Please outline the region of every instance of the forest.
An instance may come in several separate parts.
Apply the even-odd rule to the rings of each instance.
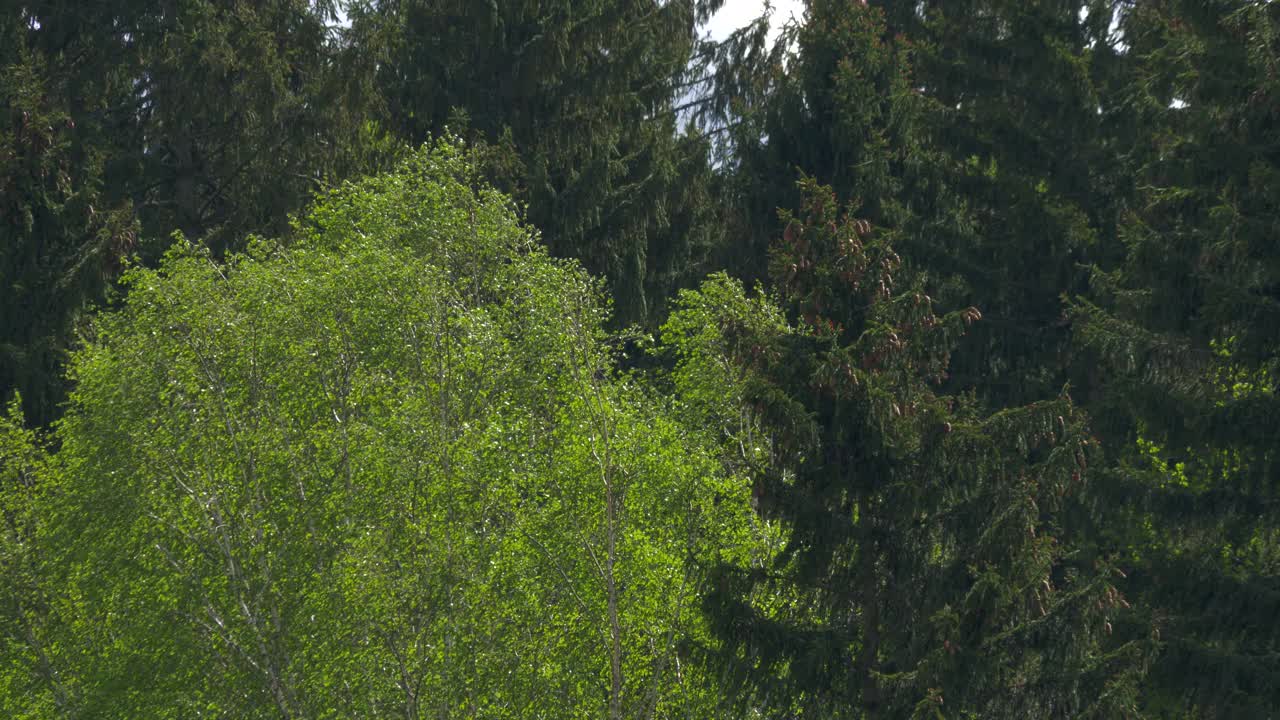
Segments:
[[[808,720],[1095,718],[1245,720],[1280,718],[1280,4],[1269,0],[806,0],[716,37],[707,24],[736,0],[16,0],[0,14],[0,718]]]

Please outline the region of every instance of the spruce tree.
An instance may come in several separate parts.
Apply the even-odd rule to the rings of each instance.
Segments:
[[[642,321],[661,312],[662,299],[680,282],[688,282],[690,270],[713,237],[705,205],[710,173],[706,143],[696,136],[679,136],[677,120],[680,85],[697,43],[697,27],[720,2],[703,0],[630,0],[474,2],[470,0],[384,0],[353,11],[357,45],[381,58],[377,84],[386,105],[389,128],[415,144],[449,127],[491,148],[488,174],[522,204],[554,254],[581,259],[588,269],[607,278],[622,321]]]
[[[901,34],[915,49],[911,85],[930,100],[927,123],[929,142],[938,154],[905,202],[920,209],[928,224],[899,246],[904,255],[925,265],[939,282],[939,300],[948,307],[976,304],[986,317],[953,363],[958,386],[973,386],[993,408],[1053,396],[1069,378],[1079,385],[1088,379],[1071,372],[1070,336],[1061,297],[1086,287],[1082,263],[1105,256],[1115,244],[1116,215],[1127,188],[1123,147],[1115,140],[1123,117],[1113,96],[1114,80],[1126,61],[1118,35],[1113,32],[1113,2],[1090,0],[968,0],[927,3],[879,0],[887,15],[887,32]],[[936,185],[946,186],[955,197],[951,208],[938,213]]]
[[[83,306],[99,302],[125,257],[137,252],[147,263],[158,258],[177,229],[221,253],[250,232],[284,232],[290,215],[335,176],[378,165],[386,145],[379,130],[367,122],[360,66],[334,35],[334,4],[287,0],[231,6],[206,0],[178,0],[164,3],[119,1],[85,6],[52,2],[27,3],[0,21],[0,111],[2,220],[0,234],[0,396],[22,390],[29,422],[46,423],[56,417],[62,397],[61,364]]]
[[[722,429],[726,466],[754,478],[754,497],[762,521],[782,534],[776,554],[766,561],[728,560],[715,566],[706,605],[719,641],[706,649],[709,663],[727,667],[743,711],[766,717],[832,718],[973,716],[989,718],[1115,717],[1134,712],[1133,688],[1142,666],[1143,642],[1111,643],[1112,616],[1125,602],[1108,561],[1062,534],[1070,512],[1082,512],[1089,461],[1096,451],[1083,414],[1065,397],[985,415],[971,398],[941,395],[936,389],[965,328],[980,319],[973,307],[941,315],[887,241],[889,235],[839,207],[831,191],[807,180],[800,214],[782,213],[785,230],[771,254],[770,271],[779,295],[749,298],[737,282],[721,276],[684,298],[664,330],[678,354],[674,383],[700,425]]]
[[[1002,2],[995,0],[938,3],[811,0],[802,26],[786,29],[771,53],[753,44],[759,37],[735,37],[736,52],[725,51],[718,95],[739,110],[716,121],[730,123],[734,155],[727,197],[735,212],[729,268],[749,280],[761,279],[769,238],[779,230],[772,209],[798,201],[792,184],[797,168],[834,187],[838,195],[861,201],[860,214],[895,233],[894,244],[908,264],[928,271],[930,290],[944,309],[978,306],[988,319],[954,358],[955,387],[972,387],[991,408],[1053,397],[1071,376],[1069,333],[1060,296],[1083,289],[1086,275],[1078,265],[1108,248],[1125,179],[1111,143],[1114,112],[1106,98],[1120,63],[1110,28],[1111,13],[1103,3]]]
[[[1172,1],[1137,4],[1124,18],[1123,35],[1135,64],[1126,102],[1142,132],[1133,153],[1140,162],[1137,196],[1124,215],[1121,231],[1125,255],[1118,264],[1096,267],[1089,297],[1074,305],[1075,328],[1082,345],[1101,359],[1102,390],[1093,406],[1114,461],[1106,482],[1127,517],[1109,526],[1112,541],[1125,548],[1138,568],[1125,585],[1141,603],[1137,626],[1156,625],[1163,649],[1142,699],[1153,717],[1271,717],[1280,707],[1280,671],[1276,617],[1280,615],[1280,490],[1277,385],[1280,380],[1280,288],[1280,82],[1280,7],[1266,3]]]
[[[31,6],[21,11],[0,16],[0,374],[0,396],[6,403],[21,389],[28,419],[41,424],[52,420],[62,395],[60,377],[63,351],[73,335],[75,320],[85,299],[98,297],[117,269],[120,257],[134,249],[137,237],[132,207],[104,185],[107,154],[94,138],[93,122],[85,108],[112,105],[123,100],[105,76],[95,83],[86,77],[97,59],[95,40],[73,17],[55,19]]]

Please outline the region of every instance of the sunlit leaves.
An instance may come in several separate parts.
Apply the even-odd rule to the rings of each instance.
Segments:
[[[717,700],[700,668],[687,664],[687,644],[706,635],[697,608],[700,556],[752,543],[745,497],[675,421],[667,404],[612,371],[598,284],[575,265],[550,258],[516,217],[507,198],[477,185],[467,153],[451,139],[416,153],[391,174],[335,190],[303,219],[289,247],[262,241],[222,264],[181,239],[157,270],[130,270],[128,300],[118,313],[102,315],[72,368],[78,389],[59,434],[65,493],[53,512],[59,581],[70,596],[83,598],[72,635],[94,649],[75,669],[95,678],[82,706],[129,709],[132,716],[209,712],[239,717],[437,715],[600,717],[609,703],[634,716],[712,712]]]

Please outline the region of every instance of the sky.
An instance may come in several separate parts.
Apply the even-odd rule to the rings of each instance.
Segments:
[[[724,5],[708,24],[705,29],[709,31],[716,40],[722,39],[734,30],[743,27],[762,14],[766,0],[726,0]],[[775,37],[784,22],[793,15],[799,20],[803,12],[803,0],[772,0],[771,4],[774,9],[771,36]],[[339,19],[336,23],[343,28],[350,25],[343,7],[339,5]]]
[[[763,11],[765,0],[726,0],[725,4],[709,23],[707,28],[715,39],[722,39],[734,30],[746,25],[752,20],[758,17]],[[771,0],[774,11],[771,24],[771,34],[775,35],[783,23],[793,14],[798,20],[803,12],[803,0]]]

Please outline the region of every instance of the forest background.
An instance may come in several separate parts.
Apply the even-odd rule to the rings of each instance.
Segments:
[[[715,38],[704,31],[725,0],[267,0],[263,2],[10,2],[0,17],[0,435],[0,713],[6,717],[1103,718],[1271,718],[1280,708],[1280,4],[1259,0],[810,0]]]

